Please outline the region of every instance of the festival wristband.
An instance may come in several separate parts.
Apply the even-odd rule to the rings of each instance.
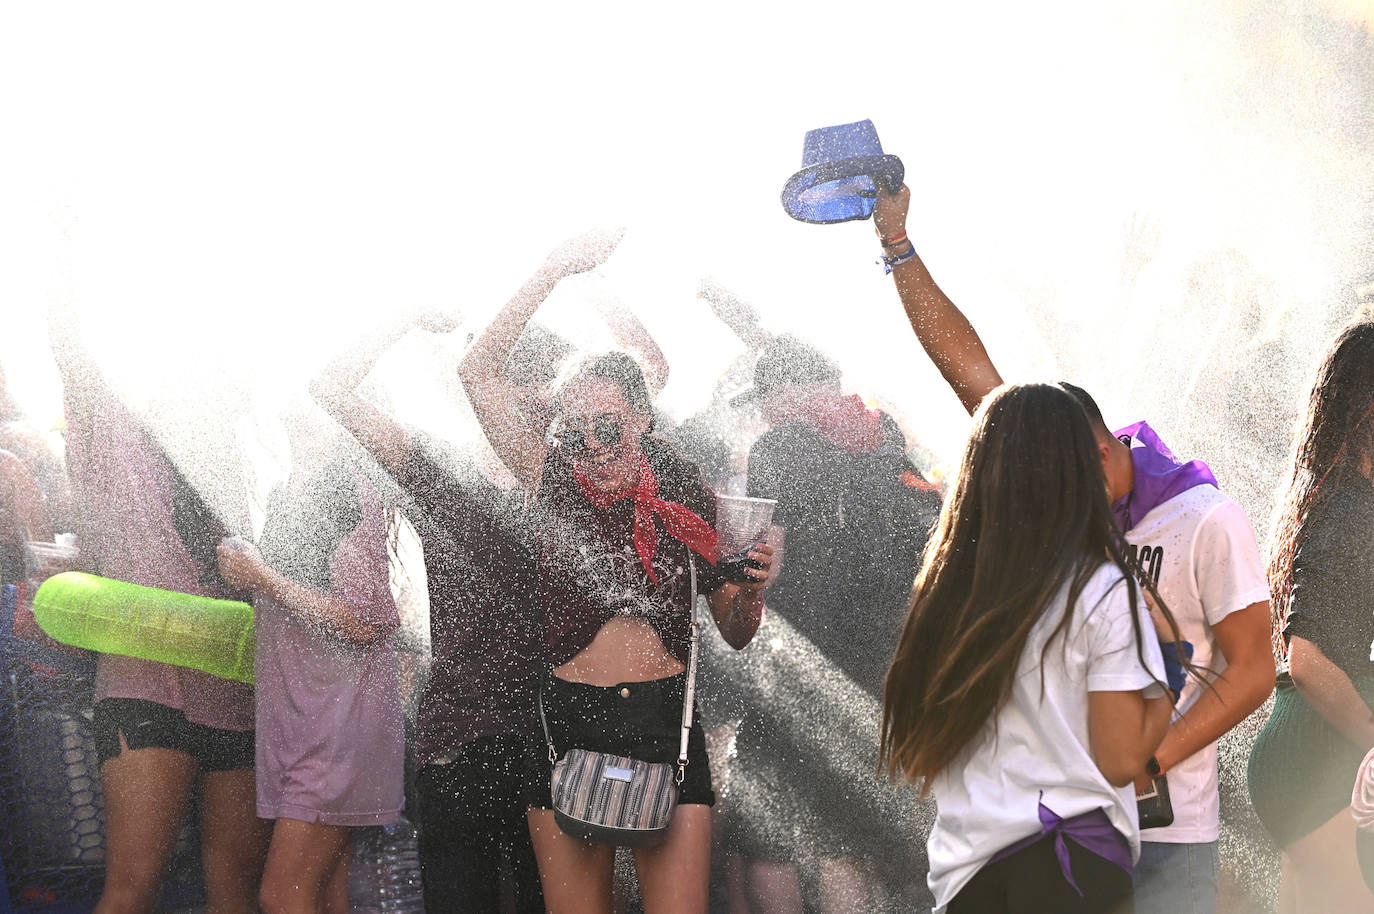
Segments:
[[[895,247],[908,240],[908,234],[904,231],[891,239],[880,239],[882,246],[887,247]]]

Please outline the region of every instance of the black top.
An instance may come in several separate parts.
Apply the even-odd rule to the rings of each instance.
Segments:
[[[778,501],[773,522],[784,528],[784,553],[781,571],[766,600],[768,607],[781,613],[793,627],[862,687],[877,696],[896,645],[926,535],[940,508],[938,494],[915,487],[914,469],[905,456],[903,434],[889,415],[882,414],[884,437],[876,450],[855,454],[831,441],[816,428],[798,421],[775,426],[756,441],[749,455],[748,494]]]
[[[1284,630],[1285,638],[1297,636],[1316,645],[1322,653],[1345,672],[1368,702],[1374,695],[1374,664],[1369,660],[1374,636],[1374,563],[1370,559],[1369,545],[1374,541],[1374,484],[1355,474],[1351,480],[1342,483],[1304,523],[1304,539],[1293,561],[1291,603]]]
[[[589,502],[574,478],[572,467],[556,451],[548,456],[541,485],[540,508],[535,525],[540,546],[539,603],[546,629],[549,664],[557,666],[573,658],[589,645],[605,622],[616,615],[638,616],[650,620],[668,651],[685,664],[689,658],[691,616],[688,547],[670,535],[656,516],[657,546],[653,563],[658,584],[651,582],[633,545],[634,502],[624,497],[602,512]],[[715,497],[702,483],[695,467],[677,455],[670,445],[652,438],[646,440],[645,451],[659,484],[659,498],[685,506],[715,527]],[[712,564],[697,556],[697,593],[708,596],[723,583]]]
[[[534,604],[535,569],[520,490],[504,494],[467,463],[441,459],[428,448],[415,448],[397,482],[425,512],[418,525],[422,541],[430,604],[432,665],[419,708],[415,751],[421,765],[451,755],[457,747],[480,737],[513,732],[533,732],[537,676],[544,667],[541,630]]]

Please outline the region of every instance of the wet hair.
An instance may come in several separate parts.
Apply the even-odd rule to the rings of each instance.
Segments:
[[[884,684],[880,760],[887,774],[925,780],[924,790],[967,746],[1010,696],[1016,670],[1032,628],[1066,587],[1068,608],[1045,646],[1065,633],[1085,586],[1104,561],[1112,561],[1122,573],[1132,612],[1136,650],[1142,669],[1147,669],[1137,605],[1138,593],[1107,498],[1104,472],[1088,414],[1072,391],[1060,385],[1030,384],[1001,387],[989,395],[977,410],[955,483],[927,546],[897,650]]]
[[[1286,653],[1282,630],[1292,591],[1293,560],[1304,542],[1306,521],[1326,510],[1351,473],[1358,473],[1360,456],[1374,457],[1374,313],[1366,311],[1339,333],[1320,361],[1309,397],[1307,410],[1296,431],[1292,455],[1293,471],[1274,521],[1268,575],[1272,596],[1271,609],[1275,655],[1282,660]]]
[[[601,379],[611,382],[621,391],[632,411],[652,418],[654,414],[651,397],[641,368],[636,360],[627,353],[615,351],[582,359],[567,367],[557,380],[554,399],[555,411],[561,413],[563,409],[563,398],[568,388],[578,382],[591,379]]]
[[[557,376],[559,367],[573,351],[573,346],[562,336],[538,324],[529,324],[521,334],[506,361],[504,369],[508,379],[515,384],[524,387],[539,387],[551,385]]]

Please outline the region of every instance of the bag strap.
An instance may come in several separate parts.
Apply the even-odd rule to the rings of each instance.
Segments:
[[[691,629],[691,637],[687,676],[684,693],[684,703],[682,717],[682,727],[676,782],[679,786],[684,782],[688,756],[689,737],[693,719],[694,693],[698,662],[699,630],[697,615],[697,582],[695,557],[689,548],[690,599],[689,610]]]
[[[685,772],[688,761],[688,747],[693,718],[695,683],[698,665],[699,627],[697,616],[697,582],[695,556],[689,551],[690,598],[689,611],[691,626],[691,638],[682,717],[682,725],[676,782],[680,786],[685,779]],[[558,755],[548,726],[543,699],[544,681],[541,681],[537,696],[537,703],[541,726],[547,746],[550,763],[557,762]]]

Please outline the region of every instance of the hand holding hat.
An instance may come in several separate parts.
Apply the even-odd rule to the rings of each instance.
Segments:
[[[872,215],[876,198],[882,190],[894,191],[903,184],[904,168],[899,157],[884,154],[873,123],[869,119],[856,122],[808,131],[804,139],[803,168],[789,179],[782,193],[782,204],[788,214],[799,221],[824,224],[867,219]]]

